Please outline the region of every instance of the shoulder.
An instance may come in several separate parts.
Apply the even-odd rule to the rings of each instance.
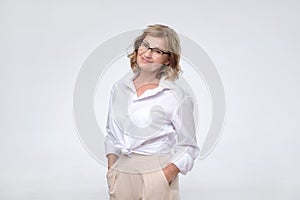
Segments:
[[[180,78],[174,81],[164,80],[161,81],[162,86],[166,88],[174,95],[181,101],[185,99],[193,97],[192,96],[192,89],[189,85],[183,78]]]
[[[112,87],[112,90],[115,90],[119,88],[125,89],[123,88],[131,84],[132,80],[135,75],[132,71],[130,71],[125,74],[125,75],[115,82],[114,83]]]
[[[111,89],[111,96],[113,96],[115,98],[121,99],[128,98],[135,90],[132,80],[134,78],[135,74],[131,71],[131,72],[126,73],[123,77],[114,83]]]

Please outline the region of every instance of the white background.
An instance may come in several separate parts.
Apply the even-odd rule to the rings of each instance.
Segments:
[[[181,176],[181,199],[224,200],[259,199],[299,199],[300,157],[299,111],[300,89],[299,48],[299,22],[300,2],[290,0],[256,1],[244,0],[177,1],[81,1],[71,0],[49,1],[15,1],[1,0],[0,5],[0,87],[1,91],[0,118],[1,123],[0,154],[0,200],[53,200],[66,200],[107,199],[107,189],[105,175],[106,169],[89,155],[81,144],[74,127],[72,105],[74,85],[81,66],[91,51],[103,42],[122,32],[144,27],[149,24],[158,23],[166,24],[200,44],[214,62],[222,79],[226,95],[226,120],[222,135],[214,151],[204,160],[197,160],[194,169],[186,176]]]

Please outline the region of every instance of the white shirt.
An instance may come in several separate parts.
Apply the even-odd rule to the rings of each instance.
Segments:
[[[196,141],[195,128],[193,113],[193,100],[191,96],[174,82],[168,81],[163,78],[160,81],[158,87],[146,90],[142,95],[138,97],[133,82],[134,78],[138,75],[132,72],[127,74],[120,80],[115,83],[112,89],[109,105],[109,109],[106,128],[107,134],[105,141],[105,145],[106,155],[111,153],[118,155],[122,153],[129,156],[133,153],[148,155],[152,155],[173,154],[171,162],[176,165],[182,174],[185,174],[192,169],[193,163],[200,151]]]

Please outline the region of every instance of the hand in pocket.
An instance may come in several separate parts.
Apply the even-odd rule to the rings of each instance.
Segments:
[[[163,168],[163,172],[169,184],[171,184],[171,183],[176,177],[180,171],[173,163],[170,163],[170,164]]]

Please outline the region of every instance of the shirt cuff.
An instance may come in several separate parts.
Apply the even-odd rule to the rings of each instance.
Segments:
[[[120,149],[117,148],[112,144],[108,141],[106,141],[105,144],[105,151],[106,155],[110,154],[114,154],[118,156],[122,153],[121,152]]]
[[[171,162],[176,165],[182,174],[185,175],[192,169],[194,162],[194,161],[190,155],[186,153],[185,154],[181,156],[178,158],[176,158],[173,160]]]

